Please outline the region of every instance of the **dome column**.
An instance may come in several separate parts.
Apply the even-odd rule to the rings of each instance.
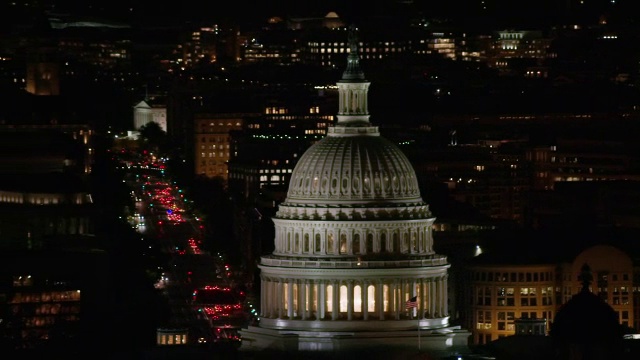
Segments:
[[[348,282],[347,280],[347,320],[350,320],[349,321],[353,320],[354,301],[353,280],[349,280]]]
[[[380,320],[384,320],[384,295],[383,293],[384,289],[384,285],[383,281],[379,280],[376,284],[376,309],[378,312],[378,319]]]
[[[418,295],[417,282],[413,279],[410,284],[411,284],[411,288],[409,290],[409,297],[417,296],[421,301],[419,293]],[[417,313],[419,309],[420,308],[411,308],[410,311],[410,315],[412,319],[417,318]]]
[[[436,290],[436,285],[435,281],[432,280],[434,279],[430,279],[429,284],[429,292],[430,296],[429,297],[429,313],[432,319],[433,318],[435,317],[436,309],[436,293],[435,288]]]
[[[278,279],[277,286],[277,296],[276,294],[277,300],[277,305],[278,317],[280,320],[283,316],[284,301],[283,296],[283,283],[282,279]]]
[[[438,297],[437,317],[442,317],[443,315],[443,308],[444,298],[443,283],[443,279],[441,276],[439,279],[438,277],[437,288],[437,299]]]
[[[399,302],[400,292],[399,283],[398,279],[394,279],[392,283],[391,290],[392,294],[393,295],[388,298],[393,299],[393,300],[390,305],[390,311],[393,311],[393,319],[398,321],[399,317]]]
[[[298,280],[299,283],[298,288],[298,292],[299,296],[298,305],[299,312],[302,319],[303,320],[307,320],[308,315],[307,312],[307,301],[309,300],[307,297],[307,292],[308,280]]]
[[[294,318],[293,317],[293,295],[294,297],[293,290],[293,280],[291,279],[287,279],[287,285],[286,283],[287,289],[287,317],[290,319]]]
[[[270,292],[271,290],[271,279],[266,277],[265,282],[265,307],[264,314],[265,312],[265,317],[270,318],[272,317],[272,306],[271,301],[272,301]]]
[[[340,310],[339,307],[340,306],[339,301],[339,282],[336,280],[332,280],[332,320],[337,320],[338,318],[338,314]]]
[[[263,275],[260,278],[260,287],[261,297],[260,308],[261,316],[266,317],[267,317],[267,313],[266,308],[267,310],[266,301],[267,303],[266,288],[266,279]]]
[[[368,320],[368,290],[369,282],[370,281],[367,280],[363,281],[363,282],[361,294],[362,296],[362,306],[361,308],[363,316],[363,320]]]
[[[421,278],[419,282],[419,295],[418,293],[419,299],[419,313],[418,318],[420,319],[424,319],[425,317],[425,307],[427,296],[425,289],[425,279]]]
[[[271,278],[267,285],[268,287],[268,294],[269,298],[268,299],[269,317],[272,318],[276,318],[277,316],[277,304],[276,283],[276,279],[272,278]]]
[[[325,316],[326,306],[326,301],[325,297],[326,291],[325,286],[325,282],[324,280],[320,280],[318,286],[318,314],[317,319],[319,320],[323,320]]]
[[[448,296],[448,277],[449,276],[445,275],[442,280],[443,286],[442,284],[443,294],[442,296],[443,300],[443,309],[442,316],[448,316],[449,311],[448,308],[448,304],[447,300]]]

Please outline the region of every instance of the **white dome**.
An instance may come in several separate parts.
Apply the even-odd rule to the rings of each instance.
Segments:
[[[411,202],[422,202],[415,173],[411,164],[398,147],[376,133],[370,134],[354,134],[350,136],[328,136],[311,147],[304,153],[292,173],[286,203],[325,205],[368,203]]]
[[[300,158],[291,175],[287,196],[272,219],[274,226],[274,249],[271,254],[262,256],[259,264],[261,281],[260,329],[245,331],[260,346],[274,343],[274,339],[283,340],[281,335],[293,331],[297,336],[285,339],[300,349],[332,350],[335,343],[342,347],[342,339],[353,339],[353,344],[367,344],[366,339],[354,337],[354,333],[371,335],[375,342],[397,346],[400,331],[414,332],[416,328],[441,329],[448,327],[447,274],[449,266],[446,256],[435,254],[433,247],[433,217],[428,206],[421,198],[415,171],[407,158],[396,145],[381,136],[377,128],[369,122],[367,93],[369,84],[360,68],[355,28],[351,27],[349,35],[350,52],[346,69],[338,83],[339,101],[336,125],[328,128],[327,136],[310,147]],[[405,306],[410,299],[416,303],[415,308]],[[424,342],[432,343],[436,337]],[[445,339],[438,333],[437,339]]]

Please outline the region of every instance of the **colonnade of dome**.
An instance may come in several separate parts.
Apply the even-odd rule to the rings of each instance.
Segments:
[[[334,270],[314,277],[306,276],[304,271],[297,276],[275,272],[264,268],[261,277],[261,326],[277,328],[353,329],[376,327],[370,322],[385,321],[382,325],[376,326],[395,327],[389,321],[400,321],[397,326],[415,326],[415,320],[428,320],[433,322],[436,326],[446,324],[448,316],[447,295],[447,266],[426,272],[418,267],[408,272],[398,271],[388,271],[386,276],[378,272],[365,270],[352,275],[353,279],[345,278],[346,271]],[[408,309],[405,302],[413,296],[417,296],[417,307]],[[402,321],[410,320],[407,324]]]
[[[339,222],[291,220],[274,218],[275,228],[275,246],[274,255],[289,256],[321,257],[328,256],[356,256],[387,253],[394,254],[403,254],[426,255],[433,254],[432,225],[435,219],[431,218],[408,221],[381,221],[377,222],[365,221],[351,221]]]

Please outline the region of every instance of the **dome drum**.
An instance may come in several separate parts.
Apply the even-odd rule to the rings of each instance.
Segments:
[[[410,255],[426,255],[433,254],[432,224],[435,219],[430,219],[371,222],[363,221],[347,221],[341,222],[289,220],[274,218],[275,228],[275,245],[273,255],[312,257],[346,257],[381,254]]]

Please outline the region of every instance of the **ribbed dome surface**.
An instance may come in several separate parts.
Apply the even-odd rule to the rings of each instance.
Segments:
[[[301,157],[292,174],[286,203],[329,204],[336,202],[351,204],[362,202],[373,203],[384,202],[422,202],[415,173],[409,161],[397,146],[379,135],[375,127],[358,128],[365,134],[350,134],[342,136],[328,136],[312,146]]]

